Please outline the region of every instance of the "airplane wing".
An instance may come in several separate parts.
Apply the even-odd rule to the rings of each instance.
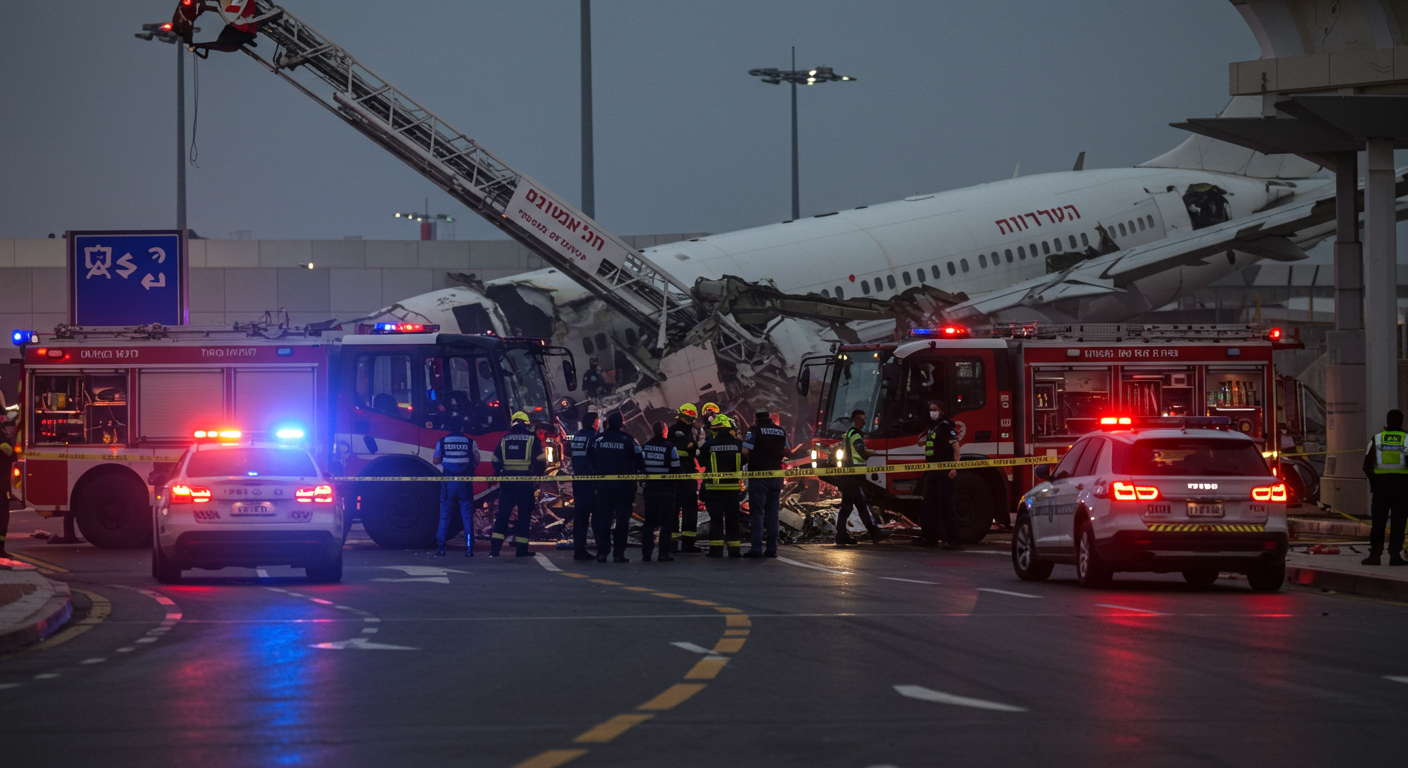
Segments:
[[[975,319],[996,317],[1015,310],[1040,310],[1058,301],[1130,291],[1136,281],[1180,266],[1204,264],[1206,259],[1235,250],[1273,261],[1297,261],[1307,258],[1304,249],[1332,234],[1335,214],[1335,194],[1318,192],[1299,200],[1290,197],[1286,203],[1253,214],[1147,244],[1088,259],[1066,269],[983,294],[944,309],[946,318],[971,324]],[[1398,198],[1398,220],[1408,218],[1408,174],[1399,168]]]

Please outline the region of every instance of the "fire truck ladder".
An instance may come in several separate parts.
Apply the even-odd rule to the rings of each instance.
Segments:
[[[747,331],[731,318],[717,313],[708,318],[694,300],[688,287],[554,194],[551,201],[624,251],[625,257],[603,259],[595,271],[588,270],[544,241],[547,236],[506,211],[520,184],[527,181],[540,191],[544,187],[514,169],[356,60],[352,55],[276,4],[259,0],[260,32],[278,46],[268,61],[245,46],[242,50],[506,233],[612,306],[641,328],[658,329],[657,345],[663,354],[700,340],[693,330],[706,324],[714,328],[717,355],[750,371],[761,360],[777,359],[770,342]],[[313,73],[321,83],[306,83],[293,75],[296,68]]]

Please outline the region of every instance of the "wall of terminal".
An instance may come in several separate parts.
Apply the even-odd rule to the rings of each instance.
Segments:
[[[454,285],[449,273],[470,273],[485,281],[543,268],[541,259],[514,241],[190,240],[189,321],[194,324],[229,324],[261,318],[266,311],[286,310],[293,324],[359,317],[412,296]],[[20,328],[47,331],[69,319],[65,239],[0,239],[0,331]],[[695,233],[623,236],[632,247],[643,248],[700,236]]]

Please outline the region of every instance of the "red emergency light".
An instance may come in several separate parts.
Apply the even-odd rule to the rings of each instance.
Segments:
[[[232,439],[237,440],[242,437],[242,432],[238,430],[228,429],[216,430],[218,429],[211,429],[207,430],[198,430],[194,432],[194,437],[199,440],[222,439]]]
[[[58,360],[66,359],[67,355],[64,351],[60,349],[39,348],[35,351],[37,355],[44,358]]]
[[[438,332],[441,327],[437,324],[407,323],[376,323],[372,330],[372,334],[413,334]]]
[[[947,325],[937,328],[911,329],[910,334],[912,338],[967,338],[969,334],[968,328],[957,325]]]
[[[1268,335],[1269,340],[1274,342],[1282,340],[1284,334],[1282,329],[1278,327],[1274,327],[1269,330]]]
[[[1103,427],[1131,426],[1133,422],[1132,417],[1102,417],[1099,424]]]

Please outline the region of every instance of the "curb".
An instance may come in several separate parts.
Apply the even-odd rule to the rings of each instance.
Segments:
[[[1302,566],[1288,565],[1286,572],[1287,583],[1348,594],[1389,599],[1408,602],[1408,581],[1397,579],[1377,577],[1339,571],[1323,570]]]
[[[1310,534],[1326,535],[1347,538],[1367,539],[1370,532],[1370,527],[1363,523],[1347,521],[1323,520],[1313,520],[1293,518],[1288,518],[1287,523],[1291,535]]]
[[[62,626],[71,618],[73,609],[70,588],[66,583],[51,581],[35,573],[23,572],[21,580],[35,583],[50,592],[50,597],[33,613],[8,626],[0,626],[0,652],[6,652],[46,638]]]

